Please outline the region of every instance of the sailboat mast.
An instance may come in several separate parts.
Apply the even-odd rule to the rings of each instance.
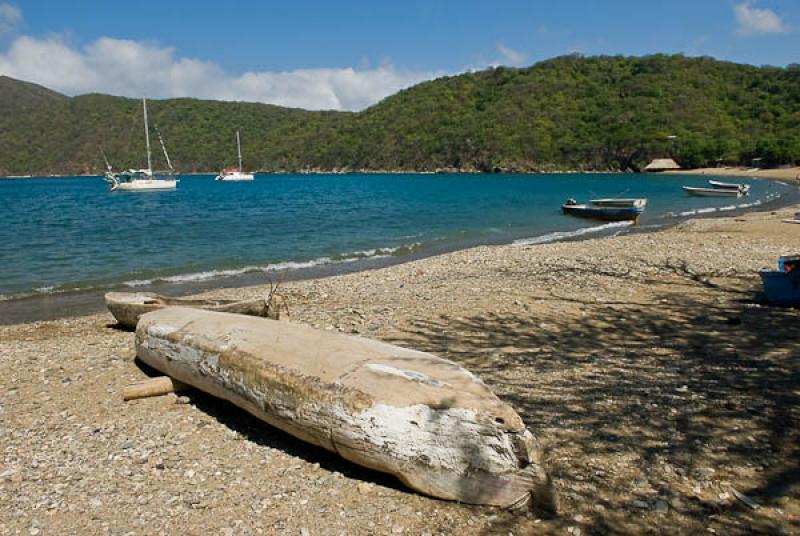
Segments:
[[[143,98],[144,123],[146,143],[148,171],[152,172],[151,153],[149,135],[148,119],[147,112],[146,100],[147,99]]]
[[[237,143],[237,147],[239,163],[239,170],[241,173],[242,169],[242,159],[241,154],[240,139],[239,132],[237,129],[236,133]]]

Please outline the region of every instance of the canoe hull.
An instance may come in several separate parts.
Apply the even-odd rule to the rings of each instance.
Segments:
[[[273,304],[269,304],[263,299],[241,301],[210,299],[192,299],[170,298],[153,293],[141,292],[110,292],[105,294],[106,305],[119,324],[131,330],[135,329],[140,317],[144,314],[170,306],[178,306],[198,308],[278,319],[279,315],[279,296],[273,296]]]
[[[231,402],[264,421],[303,440],[335,452],[355,463],[394,475],[412,489],[435,497],[469,503],[513,507],[526,504],[532,499],[547,511],[556,509],[555,495],[540,460],[538,444],[514,410],[499,400],[478,378],[451,362],[427,354],[371,340],[318,330],[303,325],[194,309],[168,308],[142,316],[136,331],[136,354],[147,364],[176,379]]]

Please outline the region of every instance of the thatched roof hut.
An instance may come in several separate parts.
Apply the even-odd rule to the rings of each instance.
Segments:
[[[646,171],[649,172],[656,172],[670,170],[674,170],[681,169],[679,165],[672,159],[668,158],[664,159],[655,159],[643,169]]]

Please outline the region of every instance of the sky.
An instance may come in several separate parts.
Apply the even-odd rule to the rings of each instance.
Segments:
[[[0,74],[34,82],[68,95],[97,92],[123,96],[158,98],[184,97],[261,102],[308,109],[361,110],[406,87],[433,78],[501,65],[520,67],[563,54],[644,55],[654,53],[681,53],[691,56],[707,55],[741,63],[784,66],[800,62],[800,0],[493,0],[388,0],[286,1],[136,0],[0,0]]]

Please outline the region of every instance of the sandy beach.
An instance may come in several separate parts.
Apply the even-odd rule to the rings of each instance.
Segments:
[[[0,378],[0,534],[266,534],[270,535],[437,534],[790,534],[800,531],[800,389],[800,335],[797,310],[771,307],[761,302],[758,269],[772,267],[779,255],[800,252],[800,227],[779,222],[800,209],[795,206],[733,218],[692,220],[662,231],[546,245],[478,247],[377,270],[284,285],[292,321],[382,340],[440,355],[472,370],[519,413],[546,449],[546,463],[561,497],[562,513],[554,520],[441,501],[414,494],[389,477],[353,465],[258,422],[243,411],[196,391],[123,403],[122,387],[147,375],[134,359],[133,334],[116,328],[110,313],[0,327],[0,356],[6,372]],[[266,295],[266,286],[216,291],[213,296],[245,298]]]
[[[800,182],[800,167],[793,167],[777,169],[766,169],[735,167],[721,167],[719,168],[704,168],[681,170],[666,171],[665,174],[692,175],[706,175],[736,177],[751,177]]]

